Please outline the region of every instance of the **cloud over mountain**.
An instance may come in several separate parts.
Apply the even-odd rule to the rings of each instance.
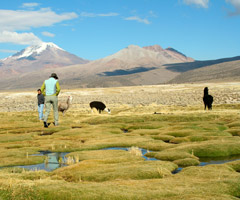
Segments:
[[[13,43],[17,44],[26,45],[38,44],[42,41],[39,38],[32,33],[20,33],[7,31],[4,31],[0,32],[0,43]]]

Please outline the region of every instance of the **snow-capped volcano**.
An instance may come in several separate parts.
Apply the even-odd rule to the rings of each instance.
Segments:
[[[81,58],[69,53],[55,44],[51,43],[42,42],[41,44],[35,45],[30,46],[11,56],[4,59],[0,61],[0,78],[2,74],[2,76],[19,74],[23,73],[36,71],[48,68],[52,68],[61,67],[77,64],[84,64],[90,61]]]
[[[53,43],[49,43],[43,42],[37,45],[30,46],[18,53],[12,56],[12,58],[16,59],[25,58],[36,55],[40,55],[43,52],[49,48],[49,49],[53,49],[65,51],[66,50],[64,50],[55,44]]]

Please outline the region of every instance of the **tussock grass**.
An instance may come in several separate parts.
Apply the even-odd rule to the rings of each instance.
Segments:
[[[174,160],[174,163],[178,165],[180,167],[181,167],[196,166],[200,164],[200,162],[196,159],[190,158],[186,158],[184,159]]]
[[[174,161],[176,160],[188,158],[197,159],[197,157],[192,154],[182,151],[175,151],[171,149],[172,150],[167,150],[156,153],[152,152],[154,153],[151,152],[145,155],[147,156],[154,157],[160,160],[170,161]]]
[[[212,157],[240,155],[239,118],[238,110],[239,106],[233,105],[219,105],[211,112],[204,112],[200,106],[183,107],[179,106],[162,106],[156,104],[143,106],[135,105],[128,106],[114,105],[116,109],[111,115],[93,115],[84,110],[73,110],[65,115],[64,119],[60,114],[60,127],[55,127],[51,124],[48,129],[44,129],[42,123],[38,121],[36,112],[18,112],[0,113],[2,121],[0,125],[0,166],[30,165],[44,162],[44,156],[35,156],[41,150],[46,150],[58,152],[70,152],[67,156],[69,166],[57,169],[52,172],[38,171],[30,171],[17,168],[0,168],[0,198],[5,199],[61,199],[182,199],[235,199],[240,196],[240,163],[236,161],[220,165],[212,165],[203,167],[193,166],[199,164],[199,157]],[[152,150],[145,156],[156,157],[160,161],[147,161],[142,157],[138,148],[142,148]],[[131,151],[115,150],[100,150],[109,147],[124,147],[131,148]],[[171,172],[180,167],[184,167],[183,171],[173,176]],[[152,114],[160,109],[161,114]],[[51,114],[50,122],[54,120]],[[48,135],[42,133],[54,133]]]
[[[113,180],[139,180],[146,179],[163,178],[163,176],[171,176],[171,171],[173,171],[178,167],[174,163],[161,161],[148,161],[150,162],[142,161],[129,162],[117,163],[110,163],[106,164],[104,161],[92,160],[87,160],[71,166],[55,170],[53,174],[61,177],[65,180],[69,182],[79,182],[79,180],[84,181],[90,181],[99,182]],[[159,168],[164,169],[159,174]]]

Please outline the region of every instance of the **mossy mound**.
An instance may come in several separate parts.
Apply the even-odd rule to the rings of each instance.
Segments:
[[[180,167],[181,167],[196,166],[200,164],[199,160],[191,158],[187,158],[183,159],[175,160],[173,162],[179,166]]]
[[[171,162],[159,161],[137,161],[133,162],[113,163],[105,163],[104,161],[90,160],[86,160],[74,165],[67,167],[58,169],[53,172],[53,174],[58,176],[69,182],[90,181],[98,182],[114,180],[136,180],[149,179],[162,178],[167,176],[171,176],[171,172],[177,169],[177,165]]]

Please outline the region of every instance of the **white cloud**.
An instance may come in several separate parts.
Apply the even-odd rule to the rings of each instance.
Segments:
[[[209,0],[183,0],[184,3],[188,5],[193,4],[194,4],[201,7],[205,8],[209,8],[208,7]]]
[[[24,8],[31,8],[36,7],[40,5],[39,3],[23,3],[22,6]]]
[[[229,16],[233,16],[240,15],[240,0],[226,0],[226,2],[232,4],[234,6],[235,10],[236,11],[229,12],[229,14],[228,12]]]
[[[130,17],[124,18],[124,20],[136,21],[142,23],[146,24],[150,24],[150,21],[147,19],[143,19],[137,16],[132,16]]]
[[[19,51],[15,50],[3,49],[0,49],[0,52],[3,53],[17,53]]]
[[[82,12],[80,15],[83,17],[110,17],[117,16],[120,14],[112,12],[108,13],[97,14],[95,13]]]
[[[7,31],[4,31],[0,32],[0,43],[11,43],[25,45],[29,45],[38,44],[42,42],[39,38],[32,33],[20,33]]]
[[[44,27],[53,25],[53,24],[61,22],[65,20],[70,20],[78,17],[78,15],[77,14],[73,12],[69,13],[58,14],[53,11],[49,8],[44,8],[37,11],[30,11],[16,10],[18,11],[10,10],[0,10],[0,31],[11,31],[24,30],[28,30],[32,28],[33,27]]]
[[[55,37],[55,34],[48,32],[42,32],[42,35],[49,37]]]

